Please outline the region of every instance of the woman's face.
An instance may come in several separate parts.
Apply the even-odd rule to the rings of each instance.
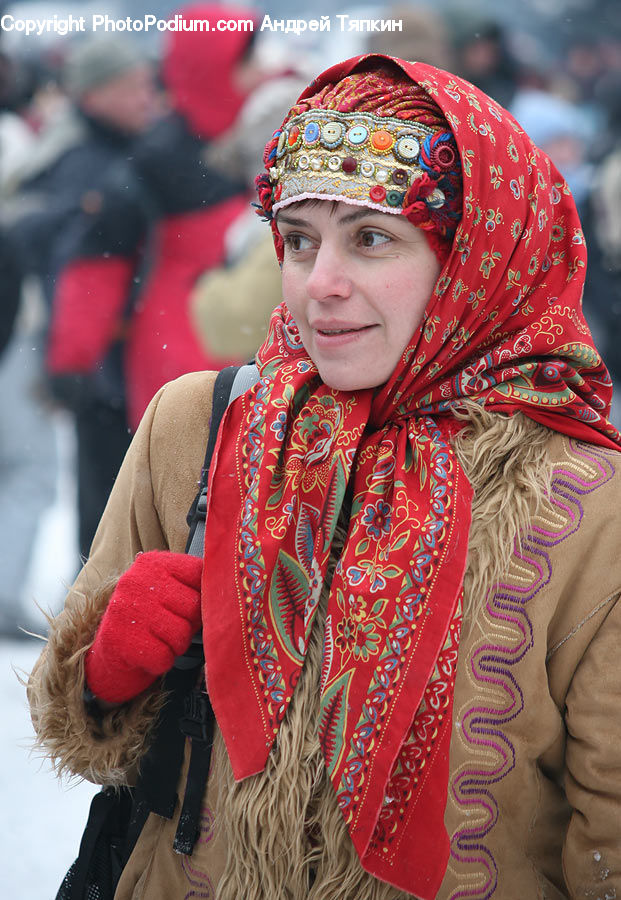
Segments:
[[[299,201],[277,212],[277,224],[285,245],[282,271],[284,300],[298,326],[303,343],[325,384],[338,390],[353,390],[377,387],[388,380],[420,322],[440,271],[440,265],[421,230],[412,225],[405,217],[337,201]]]

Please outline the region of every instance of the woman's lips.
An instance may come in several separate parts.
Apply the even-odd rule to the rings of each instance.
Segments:
[[[344,345],[360,339],[376,326],[372,325],[357,326],[343,325],[344,326],[324,327],[313,326],[315,342],[318,347],[336,347]]]

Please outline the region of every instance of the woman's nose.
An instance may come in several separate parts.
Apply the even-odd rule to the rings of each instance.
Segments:
[[[320,246],[316,254],[312,269],[308,275],[306,287],[309,297],[316,300],[324,300],[332,298],[345,298],[350,296],[352,291],[352,281],[348,271],[346,259],[334,248],[324,242]]]

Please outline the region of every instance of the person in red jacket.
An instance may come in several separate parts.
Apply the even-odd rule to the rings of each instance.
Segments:
[[[209,167],[204,158],[210,141],[230,128],[259,73],[253,61],[253,15],[247,11],[208,5],[187,6],[181,13],[186,20],[233,18],[250,24],[233,31],[169,31],[160,71],[171,111],[134,145],[127,161],[106,174],[74,231],[72,251],[59,277],[55,295],[47,366],[57,384],[90,382],[109,366],[111,355],[123,353],[122,367],[129,429],[134,430],[154,393],[165,383],[189,371],[214,368],[214,363],[196,338],[188,314],[189,294],[198,275],[223,261],[226,228],[250,202],[245,185]],[[86,438],[90,448],[105,444],[106,432],[94,422]],[[94,530],[80,537],[81,552],[87,556]],[[107,499],[110,483],[99,500],[96,522]]]

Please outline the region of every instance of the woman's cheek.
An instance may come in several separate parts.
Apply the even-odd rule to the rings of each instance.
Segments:
[[[299,277],[295,277],[292,271],[292,266],[287,266],[285,261],[282,271],[282,296],[289,310],[296,321],[302,307],[302,301],[300,289],[301,285],[301,281]]]

